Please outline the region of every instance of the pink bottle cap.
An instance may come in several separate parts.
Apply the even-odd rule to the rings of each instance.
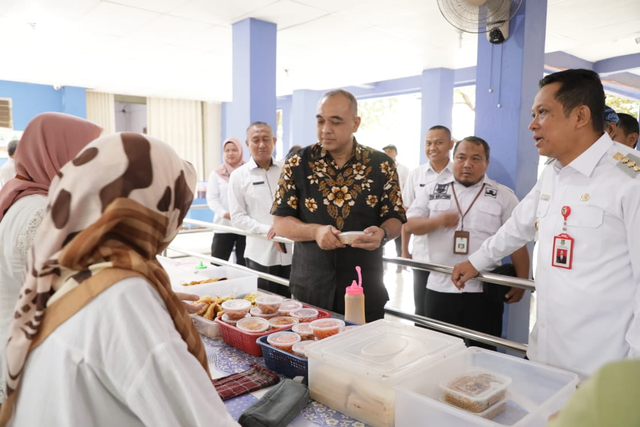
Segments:
[[[355,280],[353,280],[352,285],[346,288],[346,293],[350,295],[358,295],[363,294],[363,288],[357,284]]]

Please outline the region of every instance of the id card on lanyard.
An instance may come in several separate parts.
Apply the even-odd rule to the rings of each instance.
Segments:
[[[468,208],[464,214],[463,214],[461,209],[459,203],[455,190],[455,181],[451,186],[454,197],[458,211],[460,215],[461,226],[461,230],[457,230],[454,234],[453,249],[453,253],[457,255],[468,255],[469,251],[469,244],[470,234],[468,231],[464,231],[464,218],[468,213],[482,192],[486,184],[484,182],[480,189],[480,190],[473,200]]]
[[[571,208],[568,206],[562,206],[561,213],[564,218],[563,228],[563,232],[555,236],[554,235],[551,265],[558,268],[571,269],[572,267],[573,253],[575,240],[570,235],[566,233],[567,229],[567,219],[571,212]]]

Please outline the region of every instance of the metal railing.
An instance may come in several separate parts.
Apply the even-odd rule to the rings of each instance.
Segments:
[[[522,354],[526,353],[527,345],[504,339],[480,332],[422,316],[400,311],[390,307],[385,307],[385,313],[400,318],[411,321],[428,328],[480,342]],[[231,262],[186,249],[171,245],[166,249],[219,265],[226,266],[254,274],[261,278],[284,285],[289,287],[289,281],[280,277],[250,269]],[[481,281],[531,290],[536,290],[534,281],[517,278],[482,271],[476,279]],[[453,267],[439,264],[419,262],[403,258],[383,257],[383,261],[418,269],[448,274],[452,273]],[[266,239],[266,235],[247,232],[233,227],[229,227],[198,220],[185,218],[183,222],[204,228],[225,233],[232,233],[259,238]],[[291,239],[275,237],[271,241],[277,241],[283,243],[294,243]],[[192,230],[180,230],[181,234]]]

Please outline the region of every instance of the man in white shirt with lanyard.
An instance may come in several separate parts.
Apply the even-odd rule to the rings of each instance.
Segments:
[[[456,143],[453,155],[453,179],[433,181],[420,190],[420,197],[415,200],[407,213],[408,221],[405,226],[409,232],[418,235],[429,234],[428,256],[431,262],[447,265],[452,265],[465,259],[469,251],[475,251],[507,221],[519,200],[511,190],[489,178],[485,174],[489,164],[490,147],[482,138],[468,137]],[[478,281],[469,282],[463,290],[456,289],[447,274],[431,272],[428,279],[424,308],[425,316],[449,323],[497,336],[501,335],[502,325],[503,301],[493,301],[483,294],[483,285]],[[524,246],[515,250],[511,256],[518,277],[529,278],[529,253]],[[511,303],[519,301],[525,291],[513,287],[506,295],[504,302]],[[469,344],[495,349],[491,346],[471,341]],[[499,267],[500,261],[496,260],[491,267]]]
[[[450,130],[444,126],[437,125],[428,130],[425,140],[425,152],[428,162],[411,171],[402,190],[402,195],[404,206],[409,207],[422,191],[427,184],[436,180],[449,180],[453,179],[452,166],[450,159],[450,152],[454,145]],[[416,235],[413,239],[413,254],[409,250],[409,243],[412,235],[406,231],[406,227],[402,228],[402,257],[422,262],[428,262],[427,235]],[[413,279],[415,314],[424,315],[424,301],[429,272],[413,268]]]
[[[551,158],[533,189],[515,209],[509,221],[464,262],[453,268],[452,279],[458,288],[466,287],[465,282],[514,249],[537,237],[539,249],[536,274],[537,320],[529,339],[527,355],[531,360],[573,371],[583,376],[590,376],[602,365],[613,360],[640,356],[640,157],[630,148],[613,142],[604,131],[603,111],[605,103],[604,91],[598,75],[591,70],[566,70],[542,78],[532,109],[533,119],[529,126],[540,155]]]
[[[263,122],[254,122],[247,129],[247,143],[252,159],[232,173],[229,182],[228,198],[232,224],[236,227],[252,233],[265,234],[269,240],[277,235],[273,229],[273,218],[270,213],[273,197],[278,183],[283,162],[272,158],[276,140],[269,125]],[[247,236],[245,252],[247,267],[288,279],[291,271],[292,251],[292,246],[253,237]],[[270,282],[265,279],[258,279],[258,287],[290,298],[290,292],[286,286]]]

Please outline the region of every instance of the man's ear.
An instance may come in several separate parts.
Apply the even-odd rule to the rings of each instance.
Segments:
[[[577,106],[571,114],[575,114],[576,128],[579,129],[588,125],[591,125],[591,112],[589,108],[585,105]]]
[[[354,133],[357,132],[358,129],[360,124],[361,124],[361,118],[360,116],[356,116],[354,119],[354,127],[353,131]]]

